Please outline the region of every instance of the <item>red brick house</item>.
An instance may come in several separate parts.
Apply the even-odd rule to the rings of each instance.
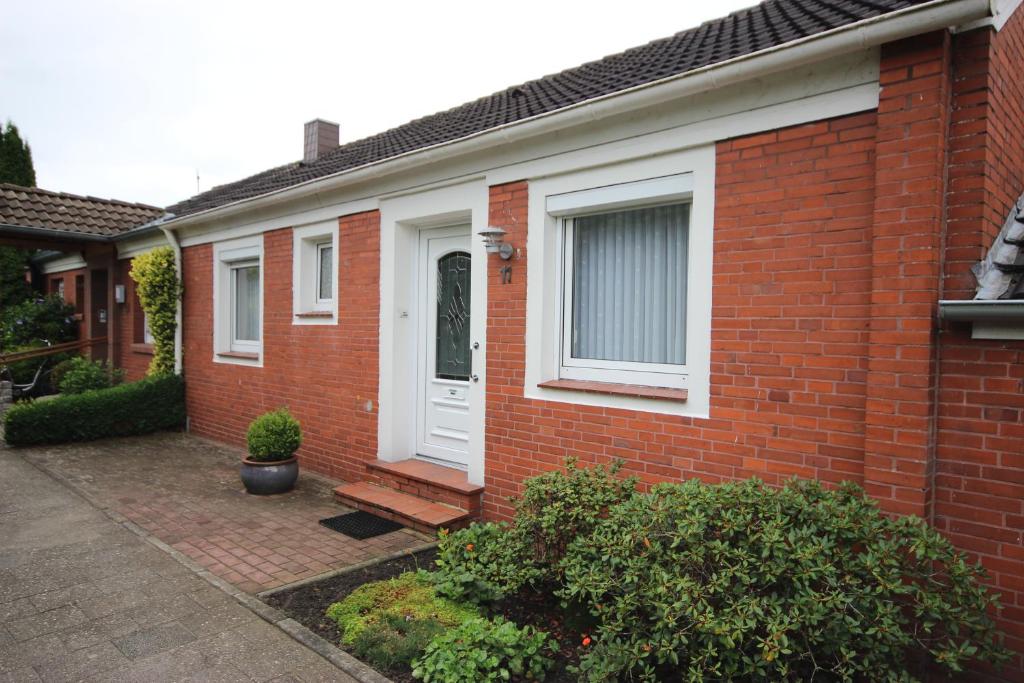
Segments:
[[[523,480],[575,454],[585,463],[619,458],[644,481],[813,478],[857,481],[888,511],[921,515],[985,564],[1004,600],[1003,624],[1013,648],[1024,653],[1024,56],[1024,14],[1012,0],[770,0],[641,47],[500,92],[341,147],[335,123],[307,123],[304,159],[218,188],[170,207],[159,226],[180,252],[184,284],[181,353],[192,432],[241,445],[250,419],[285,403],[304,424],[303,467],[343,480],[342,499],[428,526],[476,515],[504,518]]]

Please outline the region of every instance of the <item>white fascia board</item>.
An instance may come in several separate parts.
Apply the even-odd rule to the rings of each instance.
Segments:
[[[39,265],[40,271],[44,274],[51,274],[65,272],[71,270],[81,269],[86,267],[86,263],[80,254],[76,252],[51,259],[44,262]]]
[[[135,258],[134,257],[158,247],[169,245],[166,237],[162,231],[158,230],[134,237],[115,242],[119,259]]]
[[[514,145],[506,145],[473,155],[449,159],[424,168],[350,186],[335,188],[301,200],[279,202],[205,224],[189,225],[177,233],[185,247],[259,233],[380,208],[383,203],[395,197],[417,195],[482,179],[492,184],[529,179],[701,145],[718,140],[874,109],[878,106],[879,49],[869,47],[859,52],[818,62],[790,72],[775,74],[647,109],[597,121],[568,130],[535,137]]]
[[[990,0],[933,0],[925,3],[857,22],[812,36],[586,101],[550,112],[348,170],[255,197],[235,202],[166,222],[173,229],[199,224],[277,202],[316,196],[337,187],[370,180],[434,163],[458,155],[467,154],[522,141],[535,136],[564,129],[795,68],[833,57],[932,31],[966,24],[992,15]]]
[[[961,33],[980,28],[987,27],[992,27],[997,32],[1001,31],[1009,19],[1019,7],[1023,0],[990,0],[990,15],[977,20],[955,27],[954,32]]]

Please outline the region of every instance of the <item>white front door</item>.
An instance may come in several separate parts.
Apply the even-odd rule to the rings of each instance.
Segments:
[[[473,374],[470,335],[471,273],[470,226],[456,227],[421,231],[420,236],[419,300],[418,323],[418,364],[417,457],[465,470],[468,464],[471,380]]]

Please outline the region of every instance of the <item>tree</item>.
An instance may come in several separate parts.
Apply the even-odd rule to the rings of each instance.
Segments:
[[[30,146],[21,137],[17,127],[9,120],[0,132],[0,182],[10,183],[27,187],[35,187],[36,179]]]
[[[31,151],[27,142],[23,141],[17,127],[9,120],[4,128],[0,128],[0,183],[10,183],[34,188],[36,181]],[[24,273],[29,261],[30,251],[8,247],[0,247],[0,310],[26,300],[31,294],[31,289],[25,281]]]

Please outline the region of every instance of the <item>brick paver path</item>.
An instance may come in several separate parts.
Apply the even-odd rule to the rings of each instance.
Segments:
[[[113,509],[214,573],[247,592],[256,593],[424,543],[429,538],[407,529],[360,541],[321,527],[317,520],[348,511],[334,502],[330,483],[301,472],[296,490],[280,496],[251,496],[245,493],[237,473],[241,451],[181,433],[162,433],[149,436],[19,450],[21,456],[63,478],[104,506]]]
[[[67,682],[73,681],[138,683],[158,681],[356,683],[351,678],[190,571],[185,566],[95,509],[78,495],[23,460],[23,452],[0,447],[0,683]]]

